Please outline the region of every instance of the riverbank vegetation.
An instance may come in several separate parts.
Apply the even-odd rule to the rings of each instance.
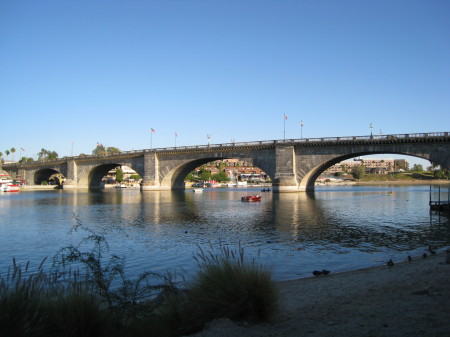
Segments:
[[[135,281],[125,278],[123,258],[113,255],[108,255],[109,247],[104,237],[92,233],[79,245],[62,248],[54,257],[52,266],[47,272],[44,267],[45,261],[33,272],[28,264],[23,266],[14,261],[6,275],[0,275],[0,325],[3,336],[119,336],[183,336],[200,331],[208,321],[218,318],[229,318],[235,320],[259,321],[270,319],[277,308],[278,294],[270,272],[253,261],[246,261],[242,247],[235,251],[223,246],[218,253],[201,251],[195,256],[199,269],[197,274],[191,282],[181,281],[175,282],[176,277],[171,272],[164,275],[147,272],[141,274]],[[91,248],[86,251],[81,250],[88,244]]]

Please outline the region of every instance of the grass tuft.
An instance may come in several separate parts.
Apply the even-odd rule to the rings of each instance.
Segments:
[[[235,320],[247,320],[256,321],[269,320],[276,311],[278,304],[278,294],[275,283],[271,280],[271,273],[265,268],[259,265],[253,260],[249,262],[244,259],[244,249],[240,247],[236,252],[228,247],[221,247],[220,254],[206,253],[202,250],[196,257],[200,269],[189,289],[189,294],[192,304],[196,307],[198,315],[209,318],[208,320],[225,317]]]

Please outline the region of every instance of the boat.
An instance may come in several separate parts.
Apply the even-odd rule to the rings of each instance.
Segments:
[[[245,196],[241,197],[241,201],[246,202],[257,202],[261,200],[261,195],[251,195],[249,196]]]
[[[128,186],[124,184],[117,184],[113,187],[118,188],[128,188]]]
[[[19,192],[20,190],[20,185],[14,182],[13,180],[9,179],[4,179],[0,180],[0,191],[3,192]]]
[[[198,192],[203,192],[203,188],[195,188],[194,187],[193,192],[197,193]]]
[[[269,188],[265,189],[262,189],[261,192],[269,192],[272,190]]]
[[[394,196],[396,194],[394,190],[393,192],[391,189],[391,191],[386,193],[386,195]]]

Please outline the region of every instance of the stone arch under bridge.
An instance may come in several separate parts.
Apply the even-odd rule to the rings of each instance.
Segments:
[[[209,151],[205,149],[201,151],[190,151],[180,155],[175,152],[170,152],[158,154],[154,153],[146,156],[147,168],[144,177],[143,190],[159,190],[184,189],[185,185],[184,181],[189,172],[202,165],[212,161],[228,159],[237,159],[245,161],[254,166],[258,167],[264,171],[272,178],[275,174],[273,159],[273,149],[266,147],[259,147],[261,148],[243,149],[237,150],[232,148],[226,149],[222,149],[222,151]]]
[[[383,154],[395,154],[412,156],[427,160],[444,168],[449,168],[450,162],[450,152],[448,145],[444,146],[436,144],[432,146],[404,144],[397,144],[393,147],[392,144],[381,142],[368,144],[364,141],[359,144],[355,144],[351,148],[339,146],[323,144],[322,154],[317,155],[315,151],[308,148],[298,148],[296,155],[297,166],[296,175],[298,186],[298,190],[305,190],[309,191],[314,190],[314,185],[316,180],[325,170],[342,161],[366,155]]]

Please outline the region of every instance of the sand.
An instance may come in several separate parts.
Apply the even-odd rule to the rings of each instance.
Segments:
[[[326,275],[278,283],[281,298],[279,311],[271,323],[259,323],[233,322],[227,319],[222,319],[211,322],[202,332],[196,334],[195,337],[278,336],[292,337],[297,336],[421,336],[431,337],[438,336],[450,337],[450,264],[446,263],[446,253],[444,251],[435,255],[430,255],[426,258],[418,257],[409,262],[396,263],[391,268],[386,265],[365,269]]]

